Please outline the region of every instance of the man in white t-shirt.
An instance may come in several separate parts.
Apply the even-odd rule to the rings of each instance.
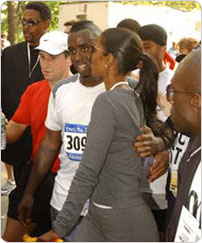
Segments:
[[[158,88],[158,114],[159,119],[165,121],[170,114],[170,110],[171,106],[169,102],[167,101],[166,96],[166,89],[167,87],[171,82],[172,77],[174,73],[164,64],[164,55],[166,50],[167,38],[167,34],[166,32],[161,26],[153,24],[149,24],[151,25],[146,25],[141,27],[138,33],[143,42],[143,46],[145,53],[147,53],[156,63],[159,71]]]
[[[76,23],[72,29],[68,39],[69,52],[73,65],[79,74],[72,76],[70,79],[62,81],[56,85],[52,91],[49,101],[48,112],[45,124],[47,129],[47,132],[42,142],[33,167],[24,196],[21,203],[21,212],[19,219],[23,225],[29,224],[31,210],[33,202],[33,195],[36,189],[50,168],[59,151],[59,157],[61,162],[59,170],[56,177],[51,201],[53,221],[62,208],[75,173],[82,159],[82,155],[86,142],[86,137],[87,127],[90,120],[91,110],[94,102],[98,95],[105,91],[104,83],[98,78],[92,78],[90,72],[90,62],[94,41],[101,32],[99,28],[90,21],[81,21]],[[65,241],[73,241],[73,234],[71,238],[65,237]],[[85,215],[85,207],[82,214]]]
[[[171,79],[173,75],[173,71],[166,67],[164,63],[164,55],[166,50],[167,38],[167,34],[165,30],[161,26],[153,24],[149,24],[141,27],[138,33],[143,42],[143,47],[145,52],[156,62],[159,72],[158,86],[157,115],[160,120],[165,121],[170,114],[171,104],[167,101],[166,96],[166,90],[167,86],[171,83]],[[165,197],[166,190],[167,169],[168,165],[163,162],[169,160],[164,160],[165,154],[164,152],[161,159],[161,154],[156,156],[156,164],[153,157],[147,158],[146,157],[144,167],[145,175],[145,179],[142,184],[142,190],[144,193],[145,197],[149,204],[154,214],[158,227],[160,234],[160,238],[163,242],[164,240],[165,224],[167,204],[167,201]],[[146,177],[149,175],[146,175],[154,162],[154,166],[153,169],[156,169],[161,163],[161,167],[165,170],[166,173],[151,183],[149,184]]]

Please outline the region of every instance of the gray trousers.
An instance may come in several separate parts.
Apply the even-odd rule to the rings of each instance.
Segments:
[[[75,242],[158,242],[159,240],[157,227],[155,221],[151,212],[149,208],[144,204],[137,207],[124,208],[120,209],[105,209],[94,206],[91,202],[87,216],[83,220],[80,226],[80,229],[78,233],[75,237]]]

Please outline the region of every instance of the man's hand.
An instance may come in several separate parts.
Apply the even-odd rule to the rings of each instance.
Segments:
[[[168,168],[169,164],[169,153],[170,152],[167,151],[159,153],[154,156],[155,157],[155,161],[154,162],[151,166],[149,170],[148,181],[151,182],[152,182],[157,179],[164,174],[165,174]]]
[[[29,177],[25,190],[24,195],[22,199],[18,208],[18,219],[21,224],[25,227],[31,222],[31,213],[34,201],[34,195],[38,187],[47,174],[50,170],[54,162],[57,157],[60,147],[61,143],[61,136],[60,131],[52,131],[48,129],[47,128],[46,134],[41,143],[36,157],[34,161],[30,176]]]
[[[151,129],[145,125],[139,128],[144,133],[135,137],[134,149],[138,154],[139,157],[147,157],[152,156],[156,153],[161,151],[164,149],[165,145],[162,138],[154,136],[154,135]]]
[[[31,219],[31,215],[34,202],[34,200],[32,196],[30,195],[24,194],[24,195],[18,207],[18,220],[21,224],[23,227],[27,228],[30,224],[32,220]],[[39,206],[40,208],[40,205]]]
[[[58,239],[60,237],[52,230],[49,231],[42,235],[38,237],[38,241],[41,242],[46,242],[57,241],[54,239]]]

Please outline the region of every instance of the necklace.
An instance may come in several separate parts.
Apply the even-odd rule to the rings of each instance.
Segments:
[[[110,91],[117,87],[118,86],[122,84],[124,84],[128,85],[128,82],[126,81],[122,81],[115,83],[110,89]]]
[[[30,47],[29,43],[27,43],[27,47],[28,57],[29,71],[29,78],[31,78],[32,73],[36,67],[39,61],[39,56],[38,54],[37,59],[32,69],[31,70],[30,64],[31,66],[31,54]]]

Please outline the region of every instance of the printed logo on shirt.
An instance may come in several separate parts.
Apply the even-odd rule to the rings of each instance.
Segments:
[[[171,152],[171,162],[172,166],[176,168],[177,169],[179,165],[179,161],[180,162],[183,155],[187,147],[189,141],[189,137],[186,136],[179,133],[177,136],[175,145],[172,147]]]
[[[82,160],[82,155],[86,145],[87,137],[86,135],[87,131],[87,125],[74,124],[66,123],[64,129],[64,145],[65,151],[69,159],[76,162],[81,162]]]
[[[176,141],[175,145],[172,147],[171,152],[171,159],[170,168],[171,174],[170,187],[170,191],[172,191],[174,196],[176,196],[177,192],[178,171],[178,168],[183,155],[186,150],[189,141],[189,137],[186,136],[179,133],[178,134],[175,141]]]

